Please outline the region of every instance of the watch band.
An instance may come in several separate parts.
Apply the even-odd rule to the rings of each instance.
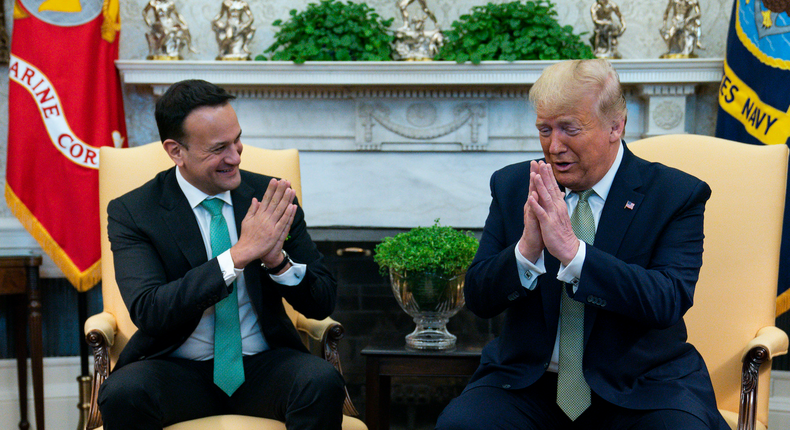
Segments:
[[[289,256],[285,250],[282,250],[283,259],[282,262],[275,266],[276,267],[269,268],[262,264],[262,266],[267,273],[271,275],[275,275],[281,271],[291,261]]]

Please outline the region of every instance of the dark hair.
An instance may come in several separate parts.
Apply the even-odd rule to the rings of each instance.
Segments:
[[[173,84],[156,103],[155,110],[155,118],[162,143],[167,139],[172,139],[186,146],[188,143],[182,142],[184,135],[183,124],[185,119],[194,109],[205,106],[221,106],[236,98],[218,86],[203,80],[191,79],[193,80],[184,80]]]

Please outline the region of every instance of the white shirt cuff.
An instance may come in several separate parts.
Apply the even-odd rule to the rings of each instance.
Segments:
[[[306,270],[306,264],[298,263],[291,261],[291,266],[286,271],[279,275],[270,275],[271,279],[278,283],[282,285],[290,286],[294,286],[299,284],[304,277]]]
[[[567,266],[560,264],[560,268],[557,275],[557,279],[564,282],[572,284],[574,294],[578,289],[578,284],[586,254],[586,248],[587,244],[579,239],[579,247],[575,256]]]
[[[236,269],[229,250],[227,250],[217,257],[217,258],[226,286],[231,284],[239,276],[243,273],[243,269]]]
[[[517,267],[519,274],[519,278],[522,286],[531,291],[535,289],[538,276],[543,274],[546,272],[544,258],[542,251],[535,264],[531,262],[519,252],[517,245],[515,248],[515,254],[517,263]]]
[[[306,264],[298,263],[292,261],[290,268],[280,275],[269,275],[273,280],[281,285],[294,286],[299,284],[304,277],[306,270]],[[234,281],[243,273],[243,269],[236,269],[230,254],[230,249],[217,256],[217,259],[226,285],[230,285]]]

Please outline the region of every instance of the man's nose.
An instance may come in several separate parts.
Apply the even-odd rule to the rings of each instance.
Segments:
[[[230,145],[228,152],[225,158],[225,162],[231,165],[236,165],[240,164],[240,156],[242,152],[243,148],[242,144],[238,143],[237,145]]]
[[[564,152],[566,149],[565,145],[561,141],[558,135],[559,134],[553,131],[550,137],[549,152],[553,154],[558,154]]]

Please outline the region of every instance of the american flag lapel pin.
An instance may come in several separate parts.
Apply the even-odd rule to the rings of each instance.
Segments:
[[[633,202],[629,201],[627,201],[624,207],[625,209],[632,210],[634,209],[635,205]]]

